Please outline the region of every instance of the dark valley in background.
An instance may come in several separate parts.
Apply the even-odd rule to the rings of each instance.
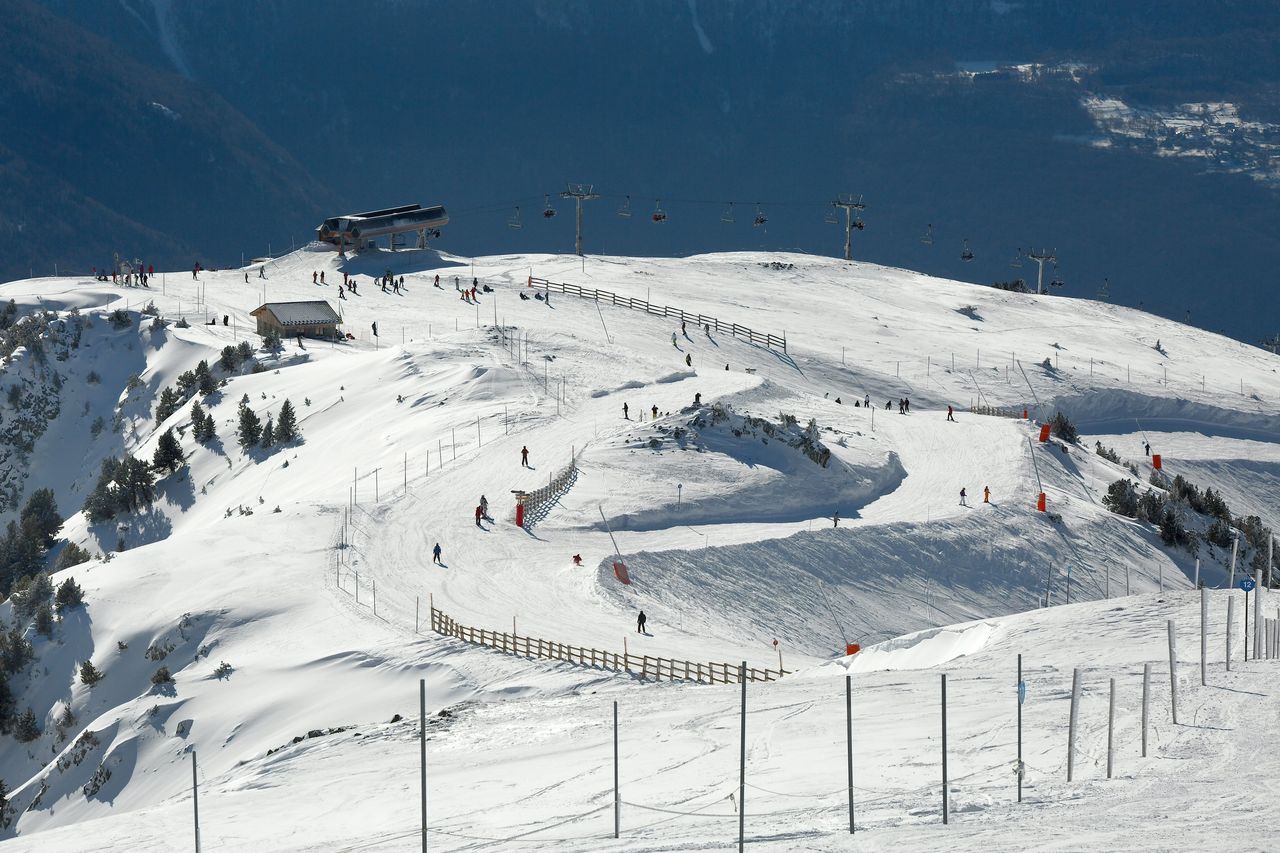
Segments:
[[[1275,269],[1280,265],[1280,8],[1274,4],[953,0],[673,2],[447,2],[244,0],[200,4],[139,0],[0,0],[0,68],[7,83],[0,104],[0,279],[108,264],[114,251],[166,266],[225,265],[308,241],[322,216],[406,202],[444,203],[454,218],[438,245],[463,254],[573,250],[571,207],[554,196],[568,182],[589,182],[608,197],[588,204],[586,249],[590,254],[675,255],[742,249],[840,253],[842,229],[823,220],[836,193],[864,194],[866,230],[854,235],[854,258],[982,283],[1034,277],[1034,264],[1009,265],[1018,247],[1056,246],[1064,296],[1094,297],[1107,277],[1111,299],[1255,342],[1280,331]],[[648,217],[659,200],[669,219],[659,226]],[[545,192],[561,215],[541,217]],[[736,223],[720,221],[729,201],[735,202]],[[525,227],[507,227],[518,204]],[[752,227],[758,202],[769,221]],[[629,194],[633,217],[616,216]],[[977,258],[959,260],[966,238]],[[934,243],[919,241],[932,223]]]

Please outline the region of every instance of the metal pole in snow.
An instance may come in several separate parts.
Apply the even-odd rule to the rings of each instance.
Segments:
[[[1145,662],[1143,676],[1142,709],[1142,721],[1141,754],[1143,758],[1147,757],[1148,749],[1149,705],[1151,664]]]
[[[1178,722],[1177,717],[1177,690],[1176,667],[1175,636],[1174,620],[1168,620],[1167,624],[1170,668],[1172,721],[1175,726]]]
[[[1022,790],[1024,771],[1022,755],[1022,706],[1024,699],[1024,690],[1022,672],[1022,654],[1017,655],[1017,674],[1018,678],[1017,699],[1017,769],[1018,791],[1018,802],[1022,802]]]
[[[739,811],[739,832],[738,845],[739,853],[743,852],[745,837],[745,770],[746,748],[746,713],[747,683],[746,678],[747,664],[744,660],[741,665],[740,675],[741,687],[741,721],[740,760]]]
[[[1234,618],[1234,596],[1228,593],[1227,623],[1226,632],[1226,652],[1225,663],[1226,671],[1230,672],[1231,666],[1232,640],[1232,634]]]
[[[420,600],[420,596],[415,596],[415,627],[414,631],[416,635],[419,631],[419,620]]]
[[[1201,674],[1202,686],[1207,686],[1207,632],[1208,610],[1208,589],[1201,589]]]
[[[194,834],[195,848],[196,853],[200,853],[201,848],[199,822],[198,803],[197,762],[196,752],[193,748],[192,753],[192,783],[193,805]]]
[[[425,705],[425,679],[420,679],[420,779],[421,801],[421,825],[422,849],[423,853],[427,853],[428,848],[427,831],[427,787],[426,764]]]
[[[846,729],[847,751],[848,789],[849,830],[851,836],[855,831],[854,808],[854,796],[853,792],[854,780],[852,734],[851,675],[846,675]]]
[[[1262,628],[1262,573],[1260,569],[1255,569],[1254,617],[1254,660],[1261,659],[1263,635]]]
[[[1078,668],[1073,670],[1073,677],[1069,719],[1069,732],[1067,762],[1067,781],[1072,782],[1074,771],[1075,738],[1080,690],[1080,674]]]
[[[1113,676],[1110,681],[1107,752],[1107,779],[1112,778],[1114,750],[1115,697],[1115,679]]]
[[[1229,589],[1235,588],[1236,565],[1239,537],[1239,532],[1237,529],[1234,533],[1232,552]]]
[[[942,754],[942,809],[944,826],[949,823],[949,804],[947,754],[947,730],[946,673],[941,675],[941,730],[942,736],[941,740]]]
[[[618,726],[618,704],[616,699],[613,703],[613,736],[614,792],[614,838],[620,838],[620,802],[619,769]]]

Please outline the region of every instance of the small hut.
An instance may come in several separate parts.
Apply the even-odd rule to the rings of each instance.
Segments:
[[[339,336],[338,327],[341,317],[328,302],[321,300],[313,301],[283,302],[266,303],[250,312],[257,322],[257,333],[264,336],[273,330],[282,337],[299,336],[333,338]]]

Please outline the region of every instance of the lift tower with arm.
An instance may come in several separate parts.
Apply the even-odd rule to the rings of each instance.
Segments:
[[[570,184],[566,190],[560,193],[561,198],[573,198],[576,203],[576,236],[575,247],[577,255],[583,256],[582,237],[582,222],[583,202],[599,198],[598,194],[594,194],[592,185]]]
[[[1057,260],[1056,255],[1056,250],[1041,249],[1043,250],[1032,250],[1027,253],[1027,257],[1037,262],[1038,266],[1037,285],[1037,294],[1044,294],[1045,292],[1043,285],[1043,266],[1046,261],[1056,264]]]
[[[851,194],[838,196],[836,200],[832,202],[832,207],[844,209],[846,216],[846,238],[844,254],[845,260],[851,260],[851,240],[852,232],[855,228],[860,230],[864,227],[860,217],[855,217],[854,211],[860,212],[866,208],[859,195],[856,200]]]

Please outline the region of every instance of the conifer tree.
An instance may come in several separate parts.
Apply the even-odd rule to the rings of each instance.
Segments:
[[[80,606],[83,602],[83,590],[73,578],[68,578],[58,586],[55,596],[55,601],[58,612]]]
[[[173,428],[169,428],[161,435],[154,453],[152,465],[158,471],[173,472],[182,467],[185,462],[181,446],[174,432]]]
[[[261,421],[249,406],[242,402],[239,411],[239,422],[237,432],[238,439],[241,446],[246,449],[257,445],[261,439],[262,429]]]
[[[298,436],[295,412],[290,400],[286,398],[282,405],[275,430],[275,436],[277,443],[284,444],[294,441]]]
[[[163,423],[176,412],[183,402],[181,394],[174,387],[166,387],[162,391],[156,407],[156,420],[158,424]]]
[[[204,424],[202,429],[203,441],[207,442],[215,440],[217,437],[215,422],[211,414],[206,413],[204,419]]]
[[[204,409],[197,400],[193,404],[191,410],[191,418],[192,436],[198,442],[202,443],[207,440],[203,433],[205,413]]]
[[[41,733],[36,718],[32,709],[28,707],[25,712],[18,716],[14,725],[14,735],[17,740],[23,743],[28,743],[38,738]]]
[[[92,687],[102,680],[104,674],[94,666],[90,660],[86,660],[81,665],[79,669],[80,680],[88,687]]]
[[[216,390],[217,384],[213,377],[206,360],[201,360],[195,369],[195,374],[197,381],[198,390],[203,395],[207,395]]]
[[[275,435],[275,431],[272,420],[269,417],[263,430],[260,445],[264,448],[270,448],[274,445],[276,440]]]

